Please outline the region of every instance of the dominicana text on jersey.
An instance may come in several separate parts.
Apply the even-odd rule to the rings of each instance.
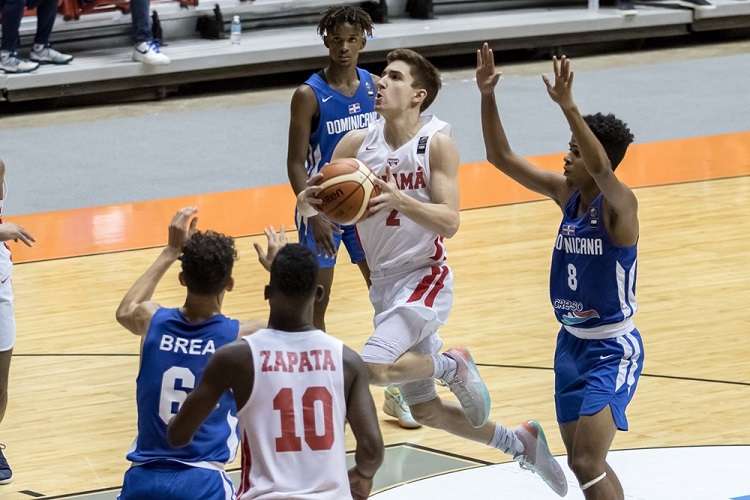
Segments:
[[[374,110],[375,87],[371,75],[368,71],[357,68],[360,84],[354,95],[349,97],[330,87],[322,71],[313,74],[305,83],[314,90],[318,104],[319,114],[317,125],[311,134],[306,164],[308,176],[315,174],[331,159],[334,149],[342,137],[351,130],[365,128],[376,119],[377,115]]]
[[[636,282],[637,245],[622,247],[613,244],[604,226],[602,207],[604,199],[602,193],[597,196],[583,215],[577,216],[581,193],[575,192],[566,204],[553,251],[550,281],[550,296],[557,320],[568,328],[590,329],[610,325],[605,336],[609,337],[616,333],[618,323],[622,323],[622,330],[630,331],[633,327],[627,324],[636,311],[637,305],[635,296]]]

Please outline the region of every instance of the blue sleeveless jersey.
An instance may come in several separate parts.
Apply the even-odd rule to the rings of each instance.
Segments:
[[[602,193],[597,196],[583,215],[577,216],[581,193],[576,191],[565,205],[563,217],[554,246],[550,276],[550,296],[557,320],[567,326],[586,329],[619,323],[633,316],[637,308],[635,296],[637,245],[626,247],[614,246],[604,226],[602,205],[604,199]]]
[[[133,462],[148,462],[158,460],[174,460],[184,462],[214,462],[227,463],[234,459],[238,442],[235,400],[229,391],[223,394],[217,407],[201,426],[188,446],[177,449],[171,448],[166,439],[167,423],[177,412],[191,390],[196,387],[211,355],[222,346],[238,339],[239,322],[222,315],[217,315],[201,323],[195,324],[189,323],[178,309],[160,308],[154,315],[142,345],[141,362],[137,383],[138,434],[133,449],[127,454],[127,459]]]
[[[337,144],[346,133],[352,130],[366,128],[370,123],[375,121],[377,115],[374,111],[374,103],[376,91],[371,75],[368,71],[357,68],[360,84],[355,94],[351,97],[346,96],[329,86],[322,75],[323,71],[312,74],[305,83],[313,89],[318,103],[319,114],[317,126],[313,131],[310,137],[307,161],[307,168],[308,176],[314,175],[330,160]]]

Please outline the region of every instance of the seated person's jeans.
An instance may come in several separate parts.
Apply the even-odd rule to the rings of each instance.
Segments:
[[[131,0],[130,3],[132,22],[134,40],[137,44],[150,41],[152,37],[150,18],[150,0]]]
[[[19,42],[19,30],[25,7],[33,8],[37,8],[37,29],[34,43],[45,45],[49,42],[49,38],[53,28],[57,12],[57,0],[0,0],[0,5],[2,9],[2,42],[0,48],[3,51],[8,51],[13,52],[17,50]]]

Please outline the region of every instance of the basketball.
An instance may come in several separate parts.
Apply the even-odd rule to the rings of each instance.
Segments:
[[[323,167],[320,172],[324,177],[318,185],[322,188],[317,197],[324,202],[317,208],[334,222],[344,225],[356,224],[365,214],[371,197],[376,190],[374,180],[375,176],[369,168],[360,161],[354,158],[345,158],[334,160]]]

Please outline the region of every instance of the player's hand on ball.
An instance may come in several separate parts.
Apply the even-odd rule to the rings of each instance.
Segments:
[[[267,226],[264,230],[267,240],[267,250],[264,250],[260,244],[256,243],[253,244],[258,256],[258,260],[265,269],[270,272],[273,261],[280,250],[288,243],[283,225],[277,233],[273,226]]]
[[[371,198],[368,213],[371,215],[385,209],[394,209],[399,210],[403,195],[399,190],[394,178],[391,172],[390,167],[386,167],[386,176],[389,181],[386,182],[381,179],[376,177],[374,180],[375,186],[381,191],[378,195]]]
[[[297,198],[297,209],[302,217],[312,217],[318,213],[316,207],[319,207],[323,202],[318,197],[318,193],[322,190],[318,185],[324,177],[319,173],[310,177],[307,182],[308,187],[298,193]]]
[[[7,241],[12,240],[16,242],[20,241],[31,248],[35,240],[32,235],[21,226],[11,222],[10,222],[0,224],[0,241]]]
[[[182,249],[185,243],[196,230],[198,218],[194,217],[197,213],[197,207],[184,207],[177,212],[170,223],[168,235],[168,247],[179,255],[182,253]]]

